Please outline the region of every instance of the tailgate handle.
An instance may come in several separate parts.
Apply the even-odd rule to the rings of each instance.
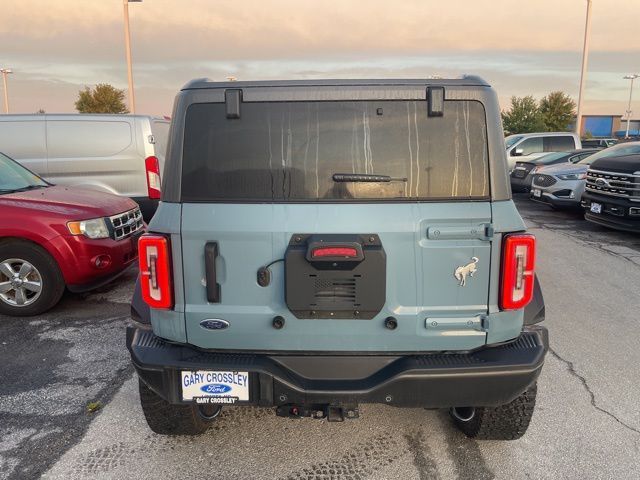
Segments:
[[[218,242],[207,242],[205,246],[205,264],[206,284],[207,300],[211,303],[219,303],[221,295],[220,292],[220,285],[217,281],[216,264],[216,260],[218,256]]]
[[[494,229],[492,224],[478,224],[480,225],[466,226],[430,226],[427,230],[427,238],[431,240],[473,239],[489,240],[493,237]]]

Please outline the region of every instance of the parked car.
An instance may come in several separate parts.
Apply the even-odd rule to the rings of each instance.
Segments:
[[[588,166],[593,162],[599,159],[636,153],[640,153],[640,142],[629,142],[616,145],[598,152],[572,165],[564,164],[554,165],[540,168],[533,176],[530,199],[545,203],[553,207],[560,207],[579,208],[585,188]]]
[[[505,138],[508,168],[509,172],[514,169],[516,162],[520,160],[530,161],[550,152],[563,152],[575,150],[582,148],[580,137],[577,134],[568,132],[546,132],[544,133],[532,133],[512,135]]]
[[[597,148],[601,149],[610,147],[617,144],[620,140],[613,138],[594,138],[590,139],[583,139],[582,144],[583,148]]]
[[[129,197],[138,203],[146,221],[152,217],[160,197],[160,177],[164,163],[167,136],[170,123],[167,119],[141,115],[48,114],[42,115],[0,115],[0,145],[5,153],[49,182],[60,185],[85,187],[94,190]]]
[[[541,167],[550,165],[572,163],[576,163],[590,155],[599,151],[598,149],[582,149],[568,152],[557,152],[549,153],[535,159],[528,161],[520,161],[516,162],[514,170],[510,173],[512,191],[517,192],[530,192],[533,176]]]
[[[497,95],[481,78],[467,77],[453,80],[332,80],[217,83],[198,79],[179,92],[170,137],[162,201],[150,225],[150,233],[140,238],[140,276],[131,307],[138,324],[127,329],[127,345],[139,377],[140,400],[149,428],[160,434],[197,434],[205,431],[224,405],[275,407],[278,416],[325,418],[332,422],[358,417],[358,403],[380,403],[396,407],[450,407],[454,421],[467,436],[488,439],[514,439],[523,435],[534,412],[537,379],[548,347],[547,330],[535,324],[544,319],[544,303],[534,275],[535,238],[529,234],[510,196]]]
[[[583,196],[582,204],[585,209],[585,220],[615,229],[636,232],[640,232],[640,146],[638,153],[621,156],[599,158],[592,162],[586,176],[586,190]]]
[[[139,208],[131,199],[86,189],[52,185],[4,155],[0,153],[0,314],[19,316],[35,315],[46,311],[58,302],[66,288],[74,292],[87,291],[110,281],[137,260],[137,237],[143,232],[144,226]]]

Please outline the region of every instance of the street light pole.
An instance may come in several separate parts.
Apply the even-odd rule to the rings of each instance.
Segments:
[[[629,74],[622,78],[631,80],[630,85],[630,90],[627,110],[626,111],[627,117],[627,121],[625,139],[628,139],[629,137],[630,120],[632,112],[631,110],[631,106],[633,87],[634,80],[640,76],[640,75],[636,74]]]
[[[8,69],[2,68],[4,69],[0,69],[0,73],[2,73],[3,81],[4,93],[4,97],[5,113],[8,114],[9,112],[8,86],[7,83],[7,75],[13,73],[12,69]]]
[[[128,73],[128,100],[129,110],[131,114],[135,114],[135,95],[134,91],[132,67],[131,46],[129,22],[129,17],[128,2],[140,2],[143,0],[123,0],[125,33],[125,41],[126,57]]]
[[[585,26],[584,37],[582,63],[581,74],[579,90],[579,94],[577,108],[576,128],[576,132],[579,136],[581,134],[582,112],[582,108],[584,89],[586,79],[588,60],[589,41],[591,22],[591,12],[592,0],[587,0],[587,6]]]

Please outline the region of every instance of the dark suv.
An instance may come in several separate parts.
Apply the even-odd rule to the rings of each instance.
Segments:
[[[622,156],[603,158],[597,160],[592,163],[587,173],[585,192],[583,196],[582,206],[586,209],[585,218],[589,221],[616,229],[636,232],[640,232],[640,154],[631,154]]]
[[[446,80],[350,80],[217,83],[200,79],[187,84],[176,97],[160,206],[139,246],[141,275],[132,308],[138,325],[127,330],[127,344],[139,377],[142,408],[151,430],[165,434],[196,434],[205,431],[223,405],[275,407],[278,416],[323,418],[333,421],[356,418],[360,403],[379,403],[399,407],[450,408],[456,424],[470,437],[514,440],[524,434],[534,410],[537,380],[548,347],[547,330],[537,325],[544,317],[544,305],[534,277],[535,245],[511,199],[498,102],[494,91],[477,76]]]

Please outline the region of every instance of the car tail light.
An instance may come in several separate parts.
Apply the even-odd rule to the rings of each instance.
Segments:
[[[148,197],[151,199],[160,199],[161,193],[161,184],[159,162],[156,156],[150,156],[145,159],[145,163],[146,175],[148,190]]]
[[[139,252],[140,277],[142,296],[144,301],[152,308],[165,309],[169,309],[173,307],[173,288],[171,272],[171,260],[169,240],[162,235],[146,234],[141,236],[138,242]]]
[[[505,310],[514,310],[524,308],[531,300],[533,295],[535,259],[535,236],[528,234],[512,234],[504,237],[503,244],[502,259],[500,309]]]

